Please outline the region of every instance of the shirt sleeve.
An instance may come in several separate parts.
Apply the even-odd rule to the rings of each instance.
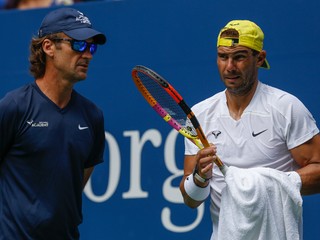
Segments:
[[[88,160],[85,164],[85,168],[88,168],[96,165],[103,162],[103,158],[105,145],[105,139],[104,122],[104,118],[103,113],[99,108],[98,111],[96,115],[94,126],[94,145],[90,154],[90,156]]]
[[[279,126],[284,126],[282,130],[287,143],[288,149],[294,148],[304,143],[309,140],[314,136],[320,132],[317,126],[314,118],[310,112],[300,100],[294,96],[289,94],[280,99],[282,102],[282,104],[278,104],[283,107],[282,111],[282,119],[286,122]]]
[[[7,153],[10,147],[10,146],[13,142],[16,134],[15,133],[18,127],[18,123],[17,120],[19,119],[18,114],[18,109],[16,103],[11,97],[7,95],[2,99],[0,101],[0,155],[0,161],[2,161]]]

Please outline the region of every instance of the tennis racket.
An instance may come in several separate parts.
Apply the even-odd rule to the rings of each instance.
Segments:
[[[161,76],[152,70],[144,66],[138,65],[133,68],[132,75],[133,80],[136,86],[145,99],[158,114],[172,127],[185,137],[194,143],[199,149],[210,146],[210,145],[195,115],[178,92]],[[225,173],[226,167],[221,160],[217,156],[215,163],[220,169],[222,173]]]

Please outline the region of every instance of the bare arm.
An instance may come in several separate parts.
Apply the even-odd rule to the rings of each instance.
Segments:
[[[91,168],[86,168],[84,171],[83,188],[84,188],[93,171],[94,169],[94,167],[89,167]]]
[[[320,135],[318,134],[311,139],[305,143],[291,150],[291,153],[296,162],[301,166],[301,169],[297,170],[300,176],[302,181],[302,185],[301,192],[304,195],[308,195],[313,194],[320,193]]]
[[[185,190],[184,185],[185,179],[191,174],[192,174],[197,163],[197,165],[198,171],[200,176],[204,178],[210,178],[212,174],[213,162],[213,160],[217,157],[215,156],[216,152],[216,148],[213,146],[200,150],[197,154],[198,155],[186,155],[184,161],[184,175],[180,183],[180,190],[182,194],[184,201],[186,205],[192,208],[195,208],[202,204],[203,201],[197,201],[188,196],[188,195]],[[194,179],[195,184],[200,187],[205,187],[210,183],[208,182],[203,183],[195,179]]]

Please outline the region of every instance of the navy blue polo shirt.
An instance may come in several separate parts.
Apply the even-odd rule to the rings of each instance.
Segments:
[[[0,102],[0,239],[75,239],[79,238],[78,226],[82,221],[82,186],[84,169],[91,167],[103,161],[103,154],[105,142],[103,113],[90,101],[82,96],[74,90],[69,104],[62,110],[58,107],[40,91],[34,82],[8,93]]]

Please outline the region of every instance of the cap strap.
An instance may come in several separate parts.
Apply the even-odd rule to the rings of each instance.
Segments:
[[[239,43],[239,39],[237,38],[219,38],[217,46],[227,46],[229,47],[237,45]]]

